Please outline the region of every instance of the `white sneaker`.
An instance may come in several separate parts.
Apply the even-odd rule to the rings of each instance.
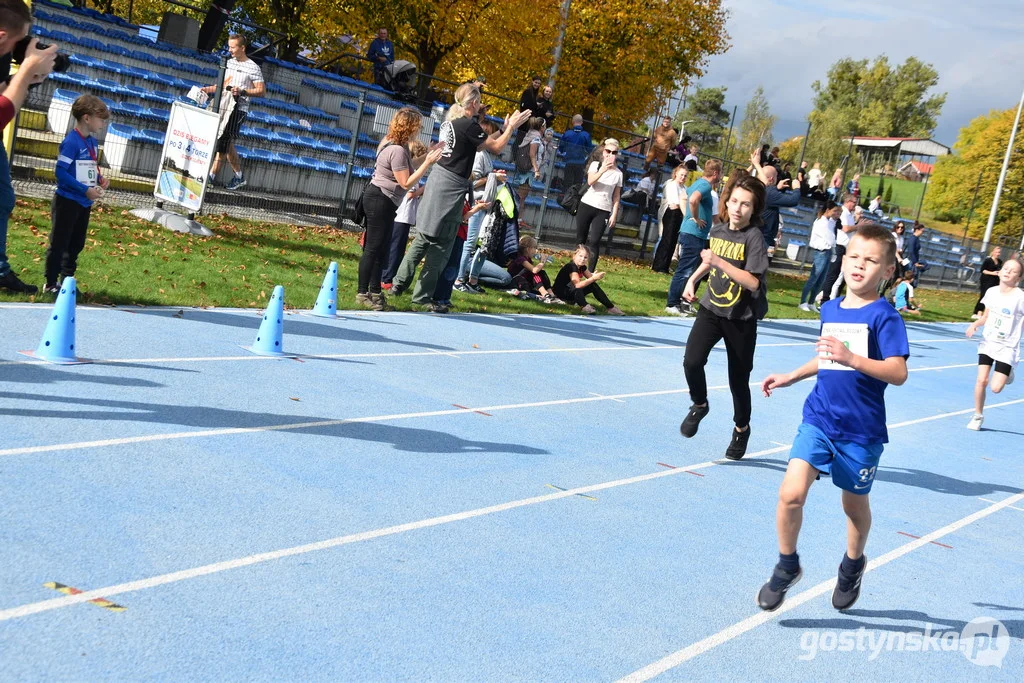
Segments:
[[[980,431],[984,419],[984,415],[976,415],[972,417],[967,426],[968,429],[975,431]]]
[[[1004,386],[1008,386],[1008,385],[1012,384],[1015,378],[1015,369],[1011,367],[1011,369],[1006,381],[1005,382]]]
[[[675,306],[667,306],[664,311],[669,314],[679,316],[683,315],[679,307]]]
[[[807,312],[813,312],[814,309],[813,309],[809,303],[802,303],[797,307],[801,310]]]

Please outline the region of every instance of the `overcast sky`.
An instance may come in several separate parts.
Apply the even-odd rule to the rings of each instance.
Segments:
[[[776,142],[805,132],[813,95],[810,85],[816,80],[825,81],[828,68],[839,58],[871,59],[885,52],[894,66],[912,55],[934,66],[940,75],[936,92],[948,94],[933,138],[952,147],[962,126],[989,110],[1016,107],[1024,87],[1024,0],[862,0],[850,9],[830,7],[820,0],[722,0],[730,13],[727,24],[732,46],[726,53],[712,58],[701,86],[727,86],[726,108],[738,105],[737,127],[745,105],[758,85],[763,85],[773,113],[779,118],[775,131]]]

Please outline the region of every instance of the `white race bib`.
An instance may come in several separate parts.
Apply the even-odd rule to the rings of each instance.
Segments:
[[[821,332],[821,337],[834,337],[840,340],[852,353],[864,357],[868,357],[869,329],[867,323],[824,323]],[[853,369],[830,360],[826,355],[819,355],[818,370],[839,370],[852,371]]]
[[[97,187],[98,175],[97,163],[92,160],[76,160],[76,179],[88,187]]]
[[[986,325],[990,331],[989,337],[996,341],[1003,341],[1007,339],[1011,332],[1013,324],[1013,314],[1008,310],[1005,312],[990,308],[988,319]]]

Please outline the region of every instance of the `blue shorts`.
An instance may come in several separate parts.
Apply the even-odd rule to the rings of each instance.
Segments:
[[[520,172],[516,172],[513,178],[513,186],[517,187],[525,184],[527,185],[532,182],[535,178],[533,171]]]
[[[880,444],[865,445],[850,441],[833,441],[820,428],[803,422],[799,427],[790,452],[790,459],[802,459],[821,472],[830,474],[835,485],[846,491],[860,495],[866,495],[871,489],[884,446]]]

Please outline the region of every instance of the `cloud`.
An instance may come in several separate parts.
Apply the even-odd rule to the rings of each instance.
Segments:
[[[983,8],[956,0],[909,0],[891,1],[863,0],[852,9],[823,8],[820,3],[801,0],[724,0],[731,14],[727,26],[733,47],[725,54],[712,57],[700,85],[728,87],[726,107],[739,106],[738,119],[757,86],[763,85],[774,114],[779,118],[774,137],[782,139],[805,133],[807,115],[813,107],[811,84],[816,80],[824,81],[829,67],[840,58],[871,59],[885,53],[893,65],[901,62],[913,55],[938,69],[940,80],[935,92],[948,94],[934,137],[939,141],[952,146],[961,127],[988,110],[1015,107],[1021,93],[1020,64],[1024,63],[1024,4],[1018,0],[988,0]]]

